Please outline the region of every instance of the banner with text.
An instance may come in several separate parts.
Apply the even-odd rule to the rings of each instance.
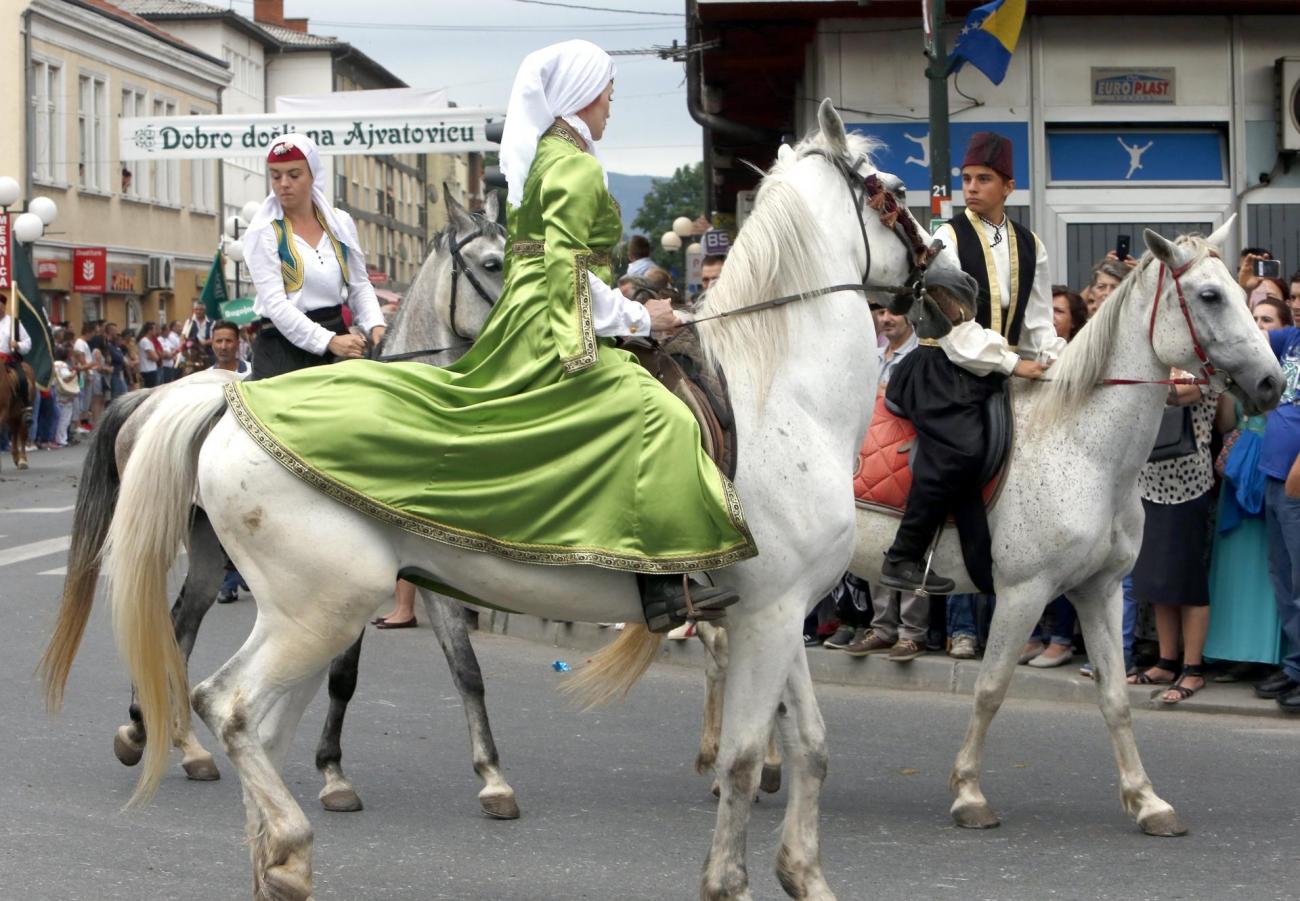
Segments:
[[[122,160],[181,159],[215,159],[264,154],[277,137],[289,132],[305,133],[315,141],[322,155],[418,153],[457,153],[493,150],[499,146],[487,140],[483,129],[488,122],[502,118],[505,111],[485,108],[449,108],[438,110],[391,110],[366,113],[346,111],[327,113],[290,113],[122,118],[119,122],[119,147]]]

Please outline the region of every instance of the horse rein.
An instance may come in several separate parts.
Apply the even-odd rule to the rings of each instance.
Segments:
[[[807,153],[820,156],[837,169],[847,183],[862,237],[865,255],[865,271],[860,283],[834,285],[783,296],[734,309],[692,319],[690,325],[776,308],[792,302],[842,292],[881,293],[910,298],[913,303],[924,294],[925,271],[942,246],[937,241],[929,245],[922,239],[914,220],[909,216],[904,216],[895,196],[887,190],[876,173],[861,177],[856,170],[868,160],[860,156],[851,163],[818,148]],[[872,257],[864,213],[865,208],[873,209],[880,218],[881,223],[898,237],[908,252],[911,266],[906,285],[871,285],[870,281]]]
[[[496,300],[490,296],[463,257],[462,250],[472,242],[486,236],[484,219],[471,233],[460,239],[449,242],[449,250],[452,260],[451,288],[449,306],[449,320],[453,333],[464,341],[447,347],[424,349],[396,354],[381,355],[382,343],[375,350],[374,360],[381,362],[396,362],[466,348],[472,346],[473,336],[462,333],[456,325],[456,317],[458,294],[458,284],[462,276],[469,282],[480,299],[492,308]]]

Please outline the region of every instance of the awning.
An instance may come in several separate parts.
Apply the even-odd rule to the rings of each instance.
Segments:
[[[380,305],[391,304],[399,304],[401,300],[401,295],[397,292],[377,287],[374,289],[377,300]]]

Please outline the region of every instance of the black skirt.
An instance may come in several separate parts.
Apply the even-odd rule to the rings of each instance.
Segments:
[[[1212,510],[1212,493],[1208,491],[1196,498],[1179,504],[1158,504],[1143,499],[1145,522],[1140,553],[1133,572],[1133,588],[1136,599],[1155,605],[1182,606],[1209,606],[1208,563],[1210,533],[1209,520]]]
[[[252,373],[248,380],[263,379],[334,361],[335,356],[327,351],[322,355],[311,353],[291,343],[268,319],[263,319],[261,327],[254,339],[252,350]],[[341,305],[305,312],[308,318],[339,335],[347,334],[348,330],[343,318]]]

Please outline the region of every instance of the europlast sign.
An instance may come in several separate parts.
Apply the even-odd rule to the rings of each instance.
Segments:
[[[1134,69],[1093,67],[1092,71],[1092,103],[1097,104],[1175,104],[1175,71],[1173,67]]]

